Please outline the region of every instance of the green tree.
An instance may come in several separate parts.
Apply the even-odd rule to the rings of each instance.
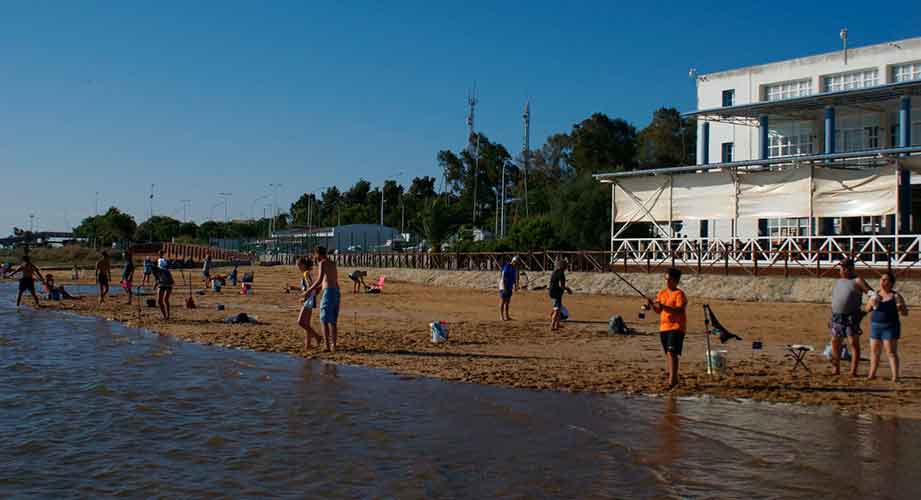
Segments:
[[[635,128],[624,120],[619,118],[611,120],[606,114],[596,113],[590,117],[575,125],[570,134],[571,150],[568,154],[567,162],[573,167],[578,175],[591,174],[621,170],[632,170],[636,165],[637,137]]]
[[[638,164],[640,168],[652,168],[685,165],[691,165],[695,163],[696,131],[696,120],[687,120],[681,117],[680,113],[674,108],[660,108],[654,112],[651,123],[638,134]]]
[[[85,218],[78,227],[74,228],[74,233],[78,236],[87,238],[96,245],[105,246],[110,246],[114,243],[129,241],[136,233],[137,225],[133,217],[122,212],[117,207],[110,207],[107,212],[101,215]]]
[[[422,221],[423,229],[425,236],[429,243],[436,252],[440,250],[450,233],[451,229],[450,213],[442,200],[436,199],[431,204],[427,204],[423,212]]]
[[[583,174],[562,185],[551,203],[550,219],[560,247],[565,249],[596,250],[607,248],[610,228],[610,189],[608,185],[603,185],[587,174]]]
[[[538,217],[523,221],[513,226],[509,233],[508,239],[514,250],[521,251],[528,251],[552,249],[557,247],[557,236],[551,223],[547,218]]]
[[[154,216],[137,226],[134,238],[137,241],[164,241],[169,242],[180,235],[181,223],[177,220],[167,216]]]

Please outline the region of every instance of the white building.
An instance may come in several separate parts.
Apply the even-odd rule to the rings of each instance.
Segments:
[[[921,37],[875,45],[833,52],[766,64],[700,75],[697,79],[697,111],[687,115],[698,117],[698,163],[724,163],[799,155],[807,155],[830,151],[825,139],[827,102],[801,98],[838,94],[842,97],[831,110],[834,115],[834,153],[899,147],[899,97],[894,95],[874,95],[846,97],[847,92],[862,89],[881,89],[893,84],[921,79]],[[802,217],[788,218],[775,217],[763,219],[739,218],[735,236],[748,237],[782,234],[806,235],[809,221]],[[892,233],[891,219],[877,218],[859,221],[826,220],[821,234],[877,232]],[[683,221],[678,232],[681,236],[726,238],[733,234],[732,220]],[[915,98],[911,105],[911,145],[921,145],[921,99]],[[751,106],[765,103],[780,104],[758,108]],[[737,112],[725,112],[724,108],[736,108]]]
[[[390,241],[402,241],[402,236],[397,228],[372,224],[350,224],[332,227],[304,228],[291,228],[277,231],[272,234],[272,240],[291,243],[304,242],[310,246],[319,245],[325,246],[329,251],[345,251],[351,248],[360,248],[364,250],[369,250],[387,245]]]

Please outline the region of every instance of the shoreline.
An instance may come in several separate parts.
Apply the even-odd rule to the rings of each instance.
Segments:
[[[389,279],[383,295],[351,294],[351,282],[341,281],[343,304],[339,325],[339,352],[303,351],[303,331],[295,324],[299,307],[296,294],[281,293],[283,283],[294,284],[295,274],[290,268],[256,268],[255,294],[244,297],[228,289],[219,294],[192,295],[199,308],[187,310],[183,304],[187,295],[178,284],[172,300],[173,320],[164,323],[156,309],[141,307],[142,321],[137,321],[138,306],[125,307],[123,296],[114,297],[100,307],[91,296],[81,301],[43,302],[44,308],[106,319],[200,344],[289,354],[333,363],[385,369],[399,375],[539,390],[659,396],[664,394],[830,407],[842,412],[921,419],[921,351],[916,344],[902,344],[903,378],[897,385],[888,382],[888,363],[882,361],[877,381],[826,374],[829,366],[820,353],[825,335],[814,332],[824,319],[822,306],[811,304],[741,303],[709,301],[723,323],[746,340],[723,345],[713,339],[713,350],[727,350],[729,371],[721,377],[707,376],[704,358],[704,336],[694,328],[700,314],[693,297],[689,315],[689,329],[681,369],[681,384],[676,390],[665,391],[664,369],[655,320],[636,321],[639,299],[602,295],[567,295],[567,305],[575,316],[560,334],[550,334],[546,324],[547,302],[543,291],[518,292],[512,302],[512,322],[498,322],[498,301],[494,293],[471,289],[434,287]],[[792,322],[810,333],[806,339],[818,349],[806,359],[813,374],[791,371],[793,364],[778,347],[800,337],[785,331],[772,334],[777,324]],[[638,334],[629,336],[606,334],[608,315],[619,313]],[[428,322],[441,319],[449,325],[449,343],[431,344]],[[231,325],[223,321],[241,311],[259,319],[257,324]],[[750,340],[758,338],[766,344],[764,352],[750,351]],[[757,324],[767,322],[759,331],[747,332],[741,321]],[[778,319],[773,308],[793,309]],[[862,362],[860,373],[864,376],[869,365]],[[311,323],[320,330],[316,312]]]

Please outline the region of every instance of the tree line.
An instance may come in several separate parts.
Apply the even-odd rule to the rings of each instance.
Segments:
[[[610,227],[610,189],[591,178],[597,173],[691,164],[695,162],[696,122],[682,118],[675,108],[656,109],[648,126],[639,130],[623,119],[596,113],[572,126],[569,131],[553,134],[537,149],[514,154],[481,132],[470,135],[467,145],[461,151],[442,150],[436,154],[441,176],[414,177],[407,188],[393,179],[376,186],[361,178],[346,191],[331,186],[319,194],[305,193],[291,204],[289,212],[278,216],[273,225],[280,230],[289,225],[313,227],[363,223],[379,224],[383,199],[383,223],[426,240],[436,249],[448,244],[456,251],[485,251],[557,249],[606,249]],[[131,216],[111,207],[106,213],[84,219],[74,232],[105,246],[118,241],[178,241],[206,243],[211,238],[253,239],[266,236],[273,221],[265,218],[247,223],[209,221],[199,224],[156,215],[138,225]],[[506,188],[507,238],[474,242],[476,230],[497,230],[504,169]],[[527,208],[525,204],[525,182],[524,165],[527,160]],[[634,231],[645,231],[639,224]]]

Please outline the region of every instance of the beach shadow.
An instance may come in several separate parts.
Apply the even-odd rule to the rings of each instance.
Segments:
[[[775,384],[777,385],[744,385],[738,387],[746,390],[761,391],[787,390],[808,393],[837,393],[835,392],[858,394],[880,394],[895,393],[899,391],[895,389],[881,388],[849,387],[797,387]],[[716,384],[709,387],[719,387]]]

